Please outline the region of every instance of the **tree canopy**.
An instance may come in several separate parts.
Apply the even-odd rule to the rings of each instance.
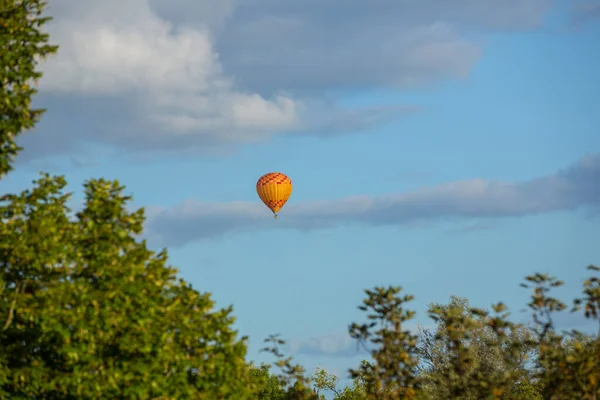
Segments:
[[[6,316],[0,341],[4,371],[2,391],[11,398],[189,398],[200,392],[211,398],[247,399],[251,389],[245,339],[239,339],[232,327],[231,309],[216,310],[208,294],[200,294],[183,280],[177,280],[176,270],[168,265],[166,251],[156,253],[147,249],[145,242],[135,238],[142,232],[143,211],[127,212],[127,197],[116,181],[92,180],[85,184],[86,201],[83,209],[72,216],[67,204],[69,196],[64,190],[65,178],[45,176],[36,182],[33,188],[17,195],[3,196],[0,254],[2,296],[1,315]]]

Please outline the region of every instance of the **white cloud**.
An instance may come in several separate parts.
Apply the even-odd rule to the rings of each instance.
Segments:
[[[450,2],[439,0],[398,1],[382,0],[338,0],[328,1],[294,0],[281,1],[265,0],[247,0],[239,3],[227,27],[220,36],[218,43],[224,64],[246,85],[256,90],[267,92],[282,88],[315,92],[334,89],[385,87],[403,88],[409,86],[424,85],[467,76],[479,58],[481,51],[480,37],[472,34],[494,30],[521,30],[539,27],[555,0],[457,0]]]
[[[155,212],[148,226],[151,237],[169,246],[179,246],[198,240],[219,237],[226,233],[263,229],[291,229],[302,230],[325,229],[345,224],[380,225],[406,225],[426,221],[476,219],[480,225],[483,220],[506,217],[515,217],[566,210],[572,210],[582,207],[600,207],[600,155],[586,156],[569,168],[543,177],[522,182],[497,182],[480,179],[453,182],[410,192],[377,197],[361,196],[329,201],[316,201],[297,204],[291,199],[282,212],[278,221],[274,223],[268,210],[258,201],[250,203],[243,202],[212,204],[189,200],[178,206]]]
[[[57,17],[50,26],[51,37],[60,44],[60,56],[45,64],[42,88],[57,91],[78,91],[98,93],[114,93],[133,89],[153,91],[175,90],[203,91],[228,84],[221,80],[222,72],[208,32],[202,28],[177,32],[169,22],[159,19],[149,7],[145,0],[133,0],[124,2],[94,0],[80,4]],[[118,10],[122,12],[112,18],[113,12]],[[128,15],[126,19],[119,15]]]
[[[243,136],[244,130],[273,132],[294,127],[297,123],[298,104],[296,100],[282,95],[267,99],[255,93],[237,90],[232,80],[224,75],[213,41],[212,33],[205,26],[177,29],[169,22],[158,17],[145,0],[116,1],[112,0],[90,0],[63,11],[50,26],[51,38],[60,45],[59,55],[43,65],[44,77],[41,82],[41,89],[46,92],[81,93],[88,95],[130,95],[139,115],[150,116],[151,123],[162,124],[164,135],[187,134],[210,135],[214,132],[235,135],[242,141],[252,139]]]
[[[538,26],[555,0],[457,0],[450,5],[442,0],[401,1],[377,0],[366,2],[358,0],[334,1],[290,0],[285,2],[268,0],[223,1],[193,0],[53,0],[49,5],[51,41],[60,45],[58,55],[44,63],[40,102],[49,109],[38,128],[40,134],[23,136],[18,143],[26,148],[20,160],[32,160],[59,154],[84,158],[91,144],[100,144],[108,151],[158,154],[164,152],[198,156],[231,145],[265,141],[278,134],[306,134],[328,136],[350,132],[364,132],[414,112],[418,107],[394,105],[349,110],[335,107],[337,90],[408,87],[467,77],[481,54],[480,33],[494,29],[530,29]]]

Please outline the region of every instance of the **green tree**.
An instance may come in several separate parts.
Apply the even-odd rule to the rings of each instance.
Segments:
[[[313,387],[317,395],[321,399],[326,399],[325,393],[333,394],[332,400],[365,400],[367,395],[365,382],[360,377],[353,380],[352,385],[343,387],[342,389],[338,388],[338,377],[335,375],[328,372],[325,369],[318,367],[312,377]]]
[[[367,396],[366,385],[362,380],[357,378],[358,379],[354,379],[352,385],[344,387],[344,388],[336,393],[333,399],[336,400],[366,400]]]
[[[32,98],[37,92],[35,86],[42,75],[37,68],[38,62],[47,56],[56,52],[57,46],[50,45],[48,35],[42,31],[43,26],[51,19],[42,15],[47,1],[39,0],[0,0],[0,175],[0,179],[12,169],[12,163],[21,149],[16,143],[16,138],[25,131],[33,128],[44,110],[32,108]]]
[[[413,295],[400,295],[402,288],[391,286],[386,288],[380,287],[364,291],[367,295],[359,309],[367,313],[367,319],[371,322],[360,324],[354,323],[349,326],[349,335],[360,343],[370,345],[369,349],[374,362],[363,362],[357,370],[350,370],[351,378],[359,379],[363,382],[368,399],[411,399],[415,397],[418,388],[417,369],[418,364],[417,337],[413,335],[406,325],[414,316],[416,312],[405,309],[405,304],[413,300]]]
[[[536,361],[536,375],[539,386],[545,399],[579,398],[584,399],[600,399],[600,332],[595,335],[587,335],[575,330],[565,333],[559,333],[555,331],[552,315],[558,311],[562,311],[568,308],[566,304],[558,299],[550,296],[550,291],[554,288],[562,286],[563,282],[546,274],[537,274],[526,277],[523,287],[534,289],[529,306],[533,311],[533,317],[536,328],[538,352],[538,357]],[[597,275],[600,270],[597,266],[589,266],[588,270],[595,274],[587,279],[583,285],[583,297],[574,299],[571,313],[579,312],[582,308],[587,319],[595,320],[600,330],[600,279]]]
[[[338,393],[337,388],[337,384],[338,378],[333,374],[328,373],[324,368],[318,367],[315,372],[311,377],[312,382],[315,393],[320,399],[325,399],[325,394],[323,393],[329,392]]]
[[[522,398],[533,399],[532,394],[524,389],[531,381],[531,373],[527,367],[535,352],[535,346],[530,340],[534,335],[527,327],[509,323],[503,319],[499,320],[510,330],[503,338],[494,328],[500,321],[490,317],[486,311],[471,308],[467,299],[453,296],[447,305],[430,304],[429,313],[437,324],[434,330],[419,328],[420,377],[423,384],[423,397],[433,399],[450,398],[479,399],[500,396],[504,393],[509,398]]]
[[[245,360],[246,350],[245,338],[239,339],[232,326],[231,308],[216,311],[208,294],[200,294],[188,284],[176,278],[176,270],[168,265],[166,252],[154,253],[138,237],[142,233],[143,211],[127,212],[129,197],[123,195],[123,187],[116,182],[92,180],[85,184],[86,203],[82,210],[72,217],[67,204],[70,195],[64,192],[65,178],[45,176],[37,181],[33,189],[3,197],[0,209],[0,313],[4,318],[0,340],[2,373],[0,391],[2,398],[21,399],[41,398],[68,399],[162,398],[167,399],[206,398],[251,399],[256,386],[252,384],[249,365]]]
[[[286,400],[320,400],[318,395],[312,386],[312,378],[306,374],[305,369],[301,366],[292,362],[294,358],[285,356],[281,351],[281,346],[285,344],[284,340],[280,339],[279,334],[275,334],[269,336],[264,342],[268,344],[261,350],[273,354],[277,360],[274,364],[281,370],[277,376],[286,388]]]
[[[285,381],[270,373],[271,366],[266,364],[261,364],[261,367],[252,367],[251,374],[252,379],[258,388],[257,393],[257,400],[286,400],[287,398],[286,386]]]

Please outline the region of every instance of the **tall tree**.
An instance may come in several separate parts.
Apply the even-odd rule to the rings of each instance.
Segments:
[[[45,110],[32,108],[32,98],[37,92],[36,85],[38,79],[43,75],[38,69],[38,62],[57,51],[57,46],[49,44],[49,36],[41,29],[51,18],[42,15],[47,2],[43,0],[0,0],[0,179],[11,170],[15,158],[21,149],[16,143],[16,138],[25,131],[33,128]]]
[[[511,398],[521,398],[519,393],[523,392],[524,385],[530,385],[532,373],[528,367],[534,354],[533,333],[525,326],[509,324],[510,331],[503,339],[493,328],[493,319],[482,310],[472,309],[467,299],[453,296],[448,304],[430,304],[429,311],[437,325],[434,329],[419,329],[419,351],[424,395],[428,398],[454,398],[475,399],[492,397],[494,390],[511,392]]]
[[[3,368],[0,378],[0,397],[15,399],[49,398],[68,399],[161,398],[165,399],[210,398],[249,399],[256,386],[252,384],[249,365],[245,361],[246,349],[245,338],[239,339],[232,326],[231,308],[216,311],[208,294],[200,294],[184,281],[176,279],[176,270],[168,265],[166,252],[155,253],[147,248],[145,242],[137,239],[142,232],[143,210],[127,212],[129,197],[123,195],[123,187],[116,182],[92,180],[85,184],[86,202],[82,210],[73,216],[67,204],[70,195],[64,192],[65,180],[61,177],[42,176],[32,189],[15,195],[5,195],[0,210],[0,288],[0,314],[4,317],[0,334],[0,364]]]

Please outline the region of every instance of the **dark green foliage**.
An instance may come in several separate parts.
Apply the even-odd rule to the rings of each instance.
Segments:
[[[270,373],[270,365],[262,364],[259,368],[254,367],[251,371],[251,380],[260,388],[257,392],[258,398],[261,400],[283,400],[287,399],[286,384],[278,377]]]
[[[376,348],[370,352],[375,362],[369,363],[363,363],[359,369],[350,371],[351,377],[355,379],[360,378],[364,383],[368,399],[380,399],[413,398],[417,384],[416,373],[418,361],[417,355],[417,337],[407,329],[406,322],[413,318],[415,313],[403,308],[404,304],[412,300],[413,296],[407,295],[400,297],[401,287],[378,288],[366,291],[367,297],[359,309],[366,312],[371,311],[367,316],[369,323],[359,325],[355,323],[350,326],[350,336],[362,343],[370,343]]]
[[[37,68],[37,63],[47,56],[56,52],[57,48],[48,43],[48,35],[42,31],[43,26],[51,19],[42,15],[47,2],[42,0],[0,0],[0,179],[12,169],[12,163],[21,148],[16,145],[15,139],[26,130],[32,129],[44,110],[31,108],[32,97],[37,93],[35,86],[42,73]]]
[[[123,188],[116,182],[93,180],[86,183],[86,202],[84,208],[72,219],[66,203],[70,196],[63,192],[64,178],[44,176],[29,190],[17,195],[5,195],[0,210],[0,300],[0,313],[4,318],[0,335],[1,363],[5,368],[0,381],[1,394],[10,398],[97,399],[132,398],[197,398],[201,394],[207,398],[247,399],[252,391],[249,367],[245,360],[246,348],[245,340],[236,338],[230,309],[214,310],[209,295],[198,293],[183,281],[176,279],[176,270],[168,265],[166,252],[155,253],[147,249],[145,243],[135,238],[142,232],[143,210],[128,212],[126,207],[129,197],[122,195]]]

